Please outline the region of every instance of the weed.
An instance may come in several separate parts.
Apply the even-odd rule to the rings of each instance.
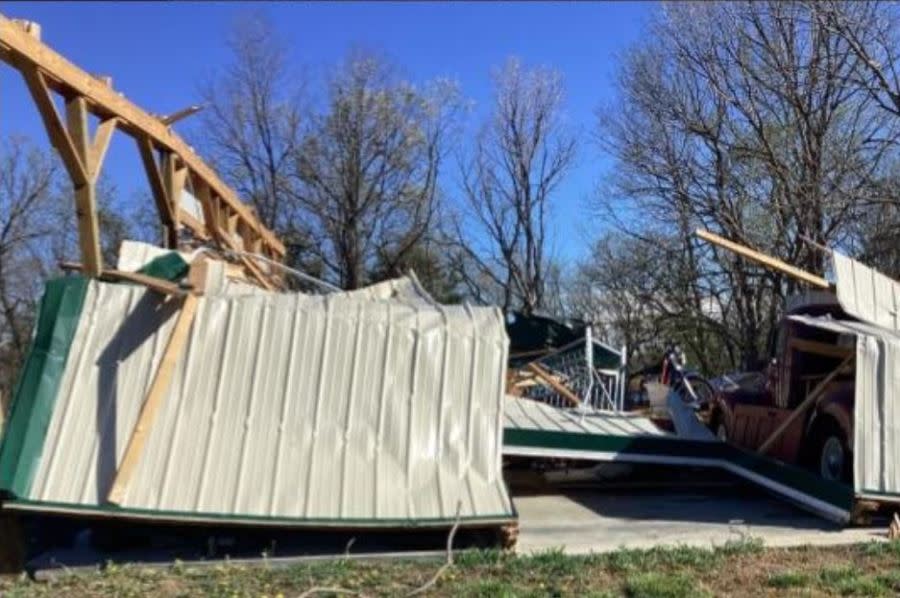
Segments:
[[[855,567],[848,566],[823,568],[818,575],[821,588],[846,595],[876,596],[885,594],[888,589],[875,579],[865,575]]]
[[[495,549],[471,549],[454,553],[454,563],[461,568],[473,568],[493,566],[501,564],[505,557],[504,553]]]
[[[861,545],[860,550],[861,554],[868,557],[875,557],[892,556],[900,558],[900,540],[893,540],[888,542],[878,541],[871,541]]]
[[[584,558],[582,557],[575,557],[566,555],[562,548],[556,548],[536,553],[528,557],[521,557],[515,561],[519,561],[518,565],[535,574],[552,578],[560,576],[570,576],[575,574],[580,571]]]
[[[704,594],[692,578],[682,573],[667,573],[647,572],[629,576],[626,580],[624,588],[627,595],[636,598],[670,598],[693,597]]]
[[[739,539],[727,541],[724,545],[718,548],[717,552],[725,556],[740,556],[754,554],[760,554],[764,549],[764,542],[762,538],[747,536],[743,536]]]
[[[809,575],[800,572],[786,571],[788,572],[777,573],[772,575],[768,578],[767,583],[770,587],[782,589],[807,587],[812,581]]]

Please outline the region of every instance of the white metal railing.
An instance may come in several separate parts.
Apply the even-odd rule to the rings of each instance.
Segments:
[[[585,412],[596,411],[623,411],[624,404],[626,368],[625,351],[613,351],[607,346],[593,338],[592,329],[588,327],[584,338],[563,347],[537,360],[538,364],[581,399],[579,409]],[[546,384],[534,384],[523,389],[523,396],[543,402],[559,408],[572,408],[571,401]],[[596,348],[619,355],[619,363],[617,367],[609,369],[597,369],[594,364],[594,354]]]

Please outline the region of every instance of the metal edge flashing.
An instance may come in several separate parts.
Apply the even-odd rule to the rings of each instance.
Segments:
[[[0,491],[15,496],[27,495],[41,454],[71,345],[77,329],[88,286],[88,279],[82,276],[73,275],[51,280],[46,284],[30,349],[15,388],[9,419],[0,446]]]
[[[837,523],[849,522],[855,498],[852,488],[842,484],[829,483],[804,470],[718,442],[688,440],[676,437],[635,436],[626,437],[554,431],[514,429],[506,428],[504,432],[504,455],[543,457],[583,458],[610,461],[718,467],[763,487],[814,513]]]
[[[137,270],[138,273],[166,280],[173,282],[177,282],[186,276],[189,270],[189,265],[178,252],[172,251],[153,259]]]
[[[13,499],[3,504],[5,510],[77,515],[98,518],[159,521],[178,523],[225,523],[247,526],[270,526],[353,529],[446,528],[456,524],[457,518],[389,519],[331,518],[306,518],[274,517],[262,515],[233,515],[225,513],[209,513],[157,510],[128,507],[122,508],[111,505],[87,505],[23,499]],[[518,519],[514,509],[512,514],[482,515],[459,518],[459,525],[465,527],[477,527],[498,526],[513,523]]]

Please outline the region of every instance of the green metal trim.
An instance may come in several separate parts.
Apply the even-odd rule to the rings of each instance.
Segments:
[[[512,428],[504,428],[503,445],[539,448],[609,452],[623,452],[635,455],[664,455],[672,457],[686,457],[716,459],[716,443],[661,436],[618,436],[559,431]]]
[[[803,469],[755,454],[721,442],[689,440],[675,437],[655,436],[617,436],[512,428],[505,428],[503,439],[504,446],[616,453],[637,456],[657,456],[689,458],[725,461],[844,510],[851,510],[855,498],[852,487],[839,483],[829,482]]]
[[[10,416],[0,447],[0,489],[17,496],[27,495],[43,449],[44,442],[70,349],[78,324],[88,286],[88,279],[81,276],[70,276],[48,281],[41,301],[34,337],[25,364],[20,373],[14,394]]]
[[[177,282],[186,276],[189,270],[189,264],[176,252],[169,252],[152,260],[139,269],[137,273],[174,282]]]
[[[856,494],[851,486],[837,482],[830,482],[804,469],[737,448],[731,445],[722,443],[718,446],[722,454],[722,459],[740,467],[758,474],[778,483],[828,503],[834,506],[848,511],[852,509]]]
[[[282,517],[262,515],[250,515],[159,510],[131,507],[118,507],[114,505],[90,505],[26,499],[16,499],[4,502],[4,508],[26,507],[30,510],[55,510],[76,511],[87,515],[106,516],[123,516],[146,517],[171,521],[195,521],[200,520],[223,521],[238,523],[262,523],[272,525],[295,525],[327,527],[423,527],[450,526],[456,522],[456,517],[408,519],[392,518],[377,519],[367,518],[324,518]],[[514,507],[512,512],[493,515],[478,515],[458,518],[461,523],[514,522],[517,517]]]

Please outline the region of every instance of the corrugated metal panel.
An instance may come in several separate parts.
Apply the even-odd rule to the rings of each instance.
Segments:
[[[408,276],[388,280],[365,287],[361,289],[345,292],[348,297],[372,300],[393,300],[412,305],[434,306],[438,304],[419,282],[415,274],[411,271]]]
[[[900,331],[900,284],[882,273],[837,252],[833,252],[833,260],[836,279],[836,292],[838,300],[845,311],[852,316],[859,319],[893,331]]]
[[[900,336],[891,330],[867,323],[797,315],[790,318],[808,325],[826,329],[834,332],[856,335],[857,342],[856,372],[854,406],[854,487],[857,492],[866,495],[897,495],[900,491]]]
[[[116,266],[118,270],[129,272],[133,272],[138,270],[154,259],[172,252],[173,250],[162,248],[151,244],[126,239],[122,241],[118,253]],[[191,262],[193,256],[196,252],[192,253],[188,252],[178,252],[187,263]]]
[[[503,376],[508,346],[499,309],[462,306],[426,306],[356,298],[345,293],[322,296],[266,293],[242,296],[214,295],[201,298],[188,342],[121,507],[174,513],[372,522],[454,519],[458,500],[463,518],[512,517],[513,510],[501,476]],[[100,505],[106,496],[174,321],[172,307],[141,287],[91,282],[36,475],[28,500],[78,505]]]
[[[647,418],[622,413],[604,412],[590,412],[582,413],[576,410],[558,408],[535,400],[507,396],[504,412],[505,429],[515,429],[570,432],[574,433],[619,436],[669,436],[666,432],[662,431]]]

